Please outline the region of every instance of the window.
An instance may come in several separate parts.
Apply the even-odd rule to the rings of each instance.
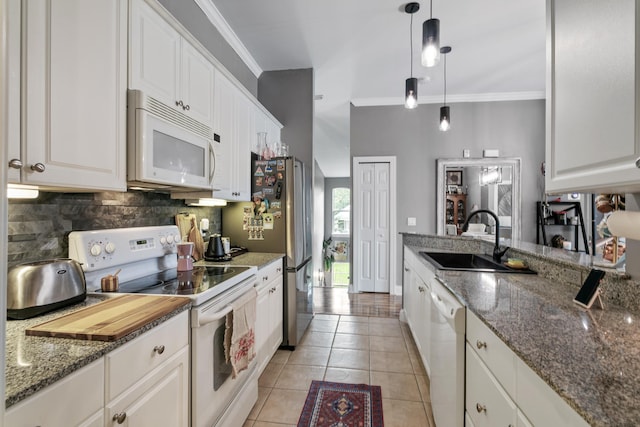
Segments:
[[[350,231],[350,188],[339,187],[332,190],[332,235],[349,235]]]

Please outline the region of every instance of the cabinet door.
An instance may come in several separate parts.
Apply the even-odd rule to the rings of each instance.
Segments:
[[[6,413],[4,425],[14,427],[32,427],[38,425],[50,427],[87,426],[94,426],[96,417],[102,418],[98,416],[97,412],[101,413],[104,402],[104,359],[101,358],[89,365],[67,376],[63,379],[9,408]],[[69,410],[71,401],[74,410]]]
[[[173,28],[154,10],[143,0],[134,0],[131,4],[130,71],[129,79],[131,88],[140,90],[162,101],[166,104],[177,108],[175,103],[179,100],[181,35]]]
[[[7,105],[9,106],[6,119],[8,148],[7,149],[7,158],[12,166],[8,168],[7,173],[8,182],[13,183],[20,183],[20,165],[18,162],[22,162],[20,139],[20,50],[21,43],[20,38],[20,25],[21,21],[20,8],[21,0],[11,0],[6,2],[7,12],[8,16],[6,20],[7,29],[6,30],[7,78]]]
[[[235,177],[235,191],[238,193],[237,200],[248,201],[251,199],[251,181],[252,177],[251,164],[251,147],[253,123],[253,116],[252,112],[254,107],[253,103],[240,91],[236,89],[235,116],[235,131],[237,134],[235,149],[235,159],[234,164],[236,172]]]
[[[181,93],[180,97],[186,110],[185,113],[205,124],[211,126],[213,119],[214,75],[214,67],[203,55],[187,42],[183,38],[182,45],[182,54]]]
[[[127,0],[99,0],[88,2],[81,0],[46,0],[24,2],[23,53],[25,67],[23,71],[23,145],[24,163],[22,181],[31,184],[92,190],[126,190],[125,164],[126,106]]]
[[[258,293],[256,303],[255,345],[257,356],[257,365],[258,373],[260,374],[267,364],[271,356],[269,347],[267,344],[270,333],[269,322],[270,324],[270,298],[269,285],[262,285],[258,289]]]
[[[273,290],[270,297],[271,303],[271,320],[270,318],[271,334],[270,338],[271,342],[271,355],[274,354],[282,343],[283,337],[283,277],[281,274],[271,282],[270,286]]]
[[[234,95],[236,90],[232,83],[222,73],[218,72],[215,75],[214,106],[214,132],[218,137],[219,141],[214,140],[213,144],[215,153],[215,170],[213,186],[215,196],[224,199],[232,199],[234,190],[233,187],[232,178],[234,171],[233,159],[234,147],[236,135],[234,129],[234,118],[235,114],[234,109],[235,100]]]
[[[636,64],[638,49],[635,35],[638,2],[631,0],[609,1],[587,0],[547,0],[548,41],[547,82],[546,191],[551,192],[623,192],[640,188],[640,171],[635,164],[640,155],[640,148],[636,128],[638,94]],[[606,28],[608,31],[584,31],[585,28]]]
[[[151,427],[156,426],[165,426],[188,427],[189,407],[188,401],[189,391],[189,347],[185,346],[165,363],[131,387],[106,406],[105,410],[107,426]],[[124,421],[119,423],[116,418],[120,418]]]

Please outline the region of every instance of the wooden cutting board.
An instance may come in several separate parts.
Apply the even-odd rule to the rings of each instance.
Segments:
[[[50,321],[37,325],[26,330],[26,335],[37,336],[69,338],[98,341],[114,341],[132,332],[190,302],[188,298],[180,297],[139,295],[121,295],[104,301]]]

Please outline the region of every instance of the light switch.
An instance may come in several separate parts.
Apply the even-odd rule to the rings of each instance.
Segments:
[[[416,226],[416,218],[414,217],[408,217],[407,221],[407,225],[410,226]]]

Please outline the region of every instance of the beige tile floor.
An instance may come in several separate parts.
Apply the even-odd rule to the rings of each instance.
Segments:
[[[296,426],[312,380],[319,380],[380,385],[382,389],[384,422],[385,427],[399,427],[414,426],[435,427],[432,414],[429,393],[429,381],[408,328],[396,318],[386,318],[320,314],[315,317],[296,351],[278,350],[259,379],[259,398],[243,427]]]

